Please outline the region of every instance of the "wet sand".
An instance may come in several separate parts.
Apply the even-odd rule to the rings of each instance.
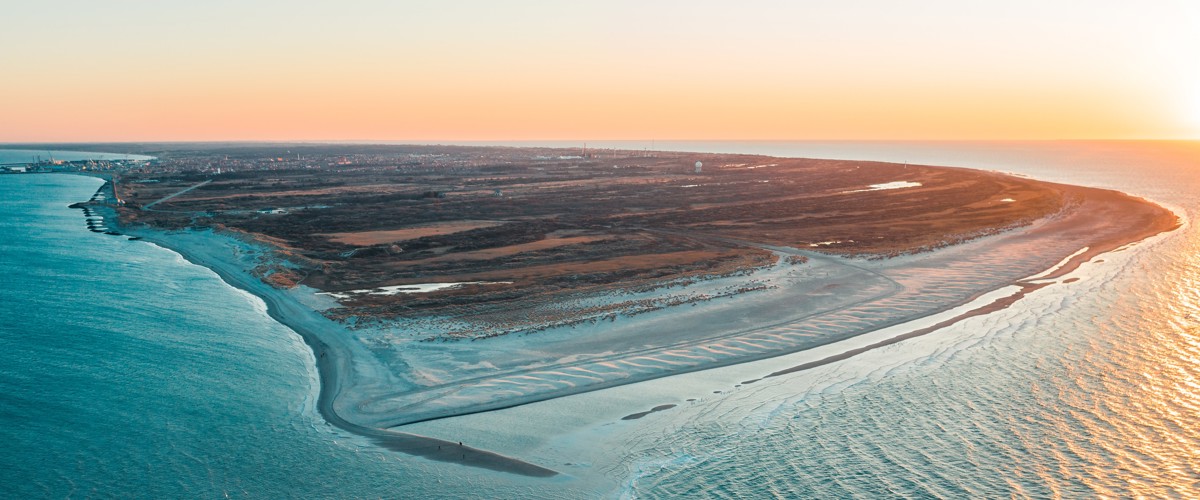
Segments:
[[[771,373],[762,378],[781,376],[847,359],[867,351],[931,333],[969,318],[993,313],[1009,307],[1030,293],[1054,284],[1053,280],[1071,273],[1081,265],[1104,253],[1120,250],[1129,245],[1177,228],[1181,225],[1177,216],[1144,200],[1114,191],[1058,185],[1066,192],[1080,198],[1080,205],[1074,209],[1072,214],[1030,233],[1034,235],[1054,234],[1068,230],[1118,224],[1130,228],[1126,233],[1110,234],[1103,233],[1057,266],[1030,278],[1012,283],[1020,288],[1017,292],[928,327],[921,328],[875,343]],[[1080,278],[1069,278],[1061,283],[1073,283]],[[754,383],[757,379],[742,383]]]
[[[394,451],[435,460],[534,477],[549,477],[557,475],[556,471],[511,457],[449,441],[407,433],[362,426],[342,418],[335,406],[348,373],[352,372],[353,346],[344,340],[327,342],[323,339],[348,339],[344,332],[330,332],[332,323],[282,291],[272,288],[246,272],[239,261],[229,259],[221,245],[213,245],[213,235],[183,234],[141,229],[126,229],[144,240],[174,251],[190,262],[210,269],[230,285],[248,292],[263,300],[271,317],[295,330],[313,351],[316,358],[321,387],[317,407],[322,416],[333,425],[369,438],[378,445]]]
[[[461,385],[431,392],[390,372],[353,334],[307,306],[290,293],[270,287],[247,272],[248,262],[238,252],[236,238],[209,232],[188,231],[172,233],[147,229],[121,228],[126,233],[175,251],[191,262],[213,270],[229,284],[264,299],[269,315],[298,332],[313,350],[322,382],[317,409],[332,424],[368,438],[389,449],[430,459],[537,477],[553,476],[557,472],[521,460],[448,441],[386,429],[417,420],[396,412],[408,408],[436,406],[422,420],[474,413],[719,366],[725,366],[804,350],[917,318],[953,309],[989,292],[1016,284],[1021,291],[937,324],[850,351],[768,374],[773,377],[848,358],[862,352],[934,331],[961,320],[1007,307],[1028,293],[1050,284],[1041,282],[1063,276],[1091,258],[1179,226],[1176,216],[1156,205],[1113,191],[1055,185],[1076,201],[1070,210],[1015,233],[985,239],[970,246],[950,247],[919,258],[901,258],[869,265],[847,261],[841,264],[882,276],[909,292],[909,303],[895,302],[900,293],[871,295],[855,305],[860,316],[837,316],[853,306],[813,314],[814,329],[841,321],[860,321],[865,316],[889,312],[895,317],[883,323],[863,322],[862,328],[801,343],[771,343],[768,337],[746,340],[745,332],[708,332],[715,341],[683,346],[703,355],[648,353],[632,365],[646,368],[618,376],[589,371],[592,366],[580,363],[532,372],[516,371],[514,377],[534,380],[527,392],[503,393],[487,377],[450,382]],[[1082,249],[1055,270],[1035,279],[980,280],[961,285],[972,292],[953,300],[918,302],[921,284],[929,282],[922,274],[986,245],[1007,245],[1023,253],[1022,265],[1048,267],[1071,253],[1064,248]],[[579,374],[565,376],[560,368],[574,369],[600,380],[578,384]],[[387,393],[398,405],[368,406]],[[538,384],[566,380],[573,380],[567,386],[537,389]],[[843,294],[862,293],[850,282],[836,291]],[[600,359],[597,364],[615,364],[630,357]],[[667,319],[687,318],[689,312],[671,311]],[[633,420],[660,410],[661,406],[640,414],[629,415]],[[896,313],[897,303],[911,309]],[[706,324],[693,325],[701,334]],[[1044,255],[1028,251],[1045,248]],[[756,352],[746,345],[763,348]]]
[[[503,340],[495,345],[557,361],[477,370],[440,383],[377,394],[358,407],[361,416],[382,427],[394,427],[452,416],[495,410],[662,377],[759,360],[811,349],[958,308],[988,293],[1036,278],[1049,279],[1068,273],[1091,258],[1178,226],[1177,217],[1159,206],[1112,191],[1053,184],[1073,199],[1071,209],[1025,228],[928,253],[872,262],[840,259],[783,247],[765,247],[774,250],[831,260],[826,272],[840,273],[829,286],[799,290],[786,307],[789,318],[781,323],[769,315],[785,309],[770,309],[752,314],[738,308],[727,309],[721,314],[745,320],[741,329],[703,316],[721,305],[712,304],[699,311],[680,308],[640,324],[641,333],[653,332],[655,337],[681,330],[692,340],[651,347],[616,344],[609,325],[600,331],[562,332],[574,351],[555,350],[555,336]],[[426,351],[438,363],[451,364],[457,359],[445,354],[455,348],[437,345],[438,352]],[[583,356],[587,338],[596,338],[595,354]],[[835,296],[842,301],[820,305],[817,301]],[[1003,306],[1002,302],[973,314],[980,315]],[[463,356],[461,366],[481,360]],[[866,289],[867,280],[874,280],[875,290]]]
[[[937,331],[966,319],[1002,310],[1012,305],[1029,293],[1050,285],[1050,283],[1031,284],[1026,283],[1021,285],[1021,290],[1009,296],[998,299],[984,306],[937,323],[931,326],[919,329],[865,346],[849,350],[843,353],[806,363],[768,374],[764,378],[775,377],[813,368],[835,362],[847,359],[864,352]],[[743,382],[743,384],[750,384],[759,381],[758,379]]]
[[[642,418],[650,414],[662,411],[668,410],[677,406],[676,404],[663,404],[655,407],[649,410],[628,415],[622,418],[622,420],[634,420]]]

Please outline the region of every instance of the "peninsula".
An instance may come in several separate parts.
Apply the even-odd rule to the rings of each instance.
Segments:
[[[554,471],[486,452],[400,432],[406,424],[502,408],[686,372],[762,359],[821,346],[961,306],[989,292],[1017,283],[1024,292],[1045,286],[1080,263],[1178,226],[1176,215],[1159,206],[1118,192],[1043,182],[995,172],[906,164],[656,151],[440,146],[280,144],[143,145],[135,151],[157,159],[108,172],[112,181],[81,209],[107,215],[106,228],[170,248],[266,301],[271,314],[300,333],[313,349],[323,381],[319,408],[330,421],[400,451],[536,476]],[[1017,294],[990,307],[1005,307],[1021,297]]]

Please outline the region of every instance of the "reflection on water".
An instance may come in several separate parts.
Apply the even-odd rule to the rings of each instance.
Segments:
[[[813,389],[851,369],[849,365],[797,379],[791,394],[775,395],[779,406],[772,415],[750,414],[737,423],[702,426],[661,438],[645,459],[630,465],[633,487],[640,496],[656,497],[682,494],[811,496],[1066,497],[1194,497],[1200,494],[1200,233],[1194,225],[1129,258],[1113,255],[1099,258],[1122,261],[1117,270],[1097,273],[1049,294],[1033,295],[1011,309],[983,320],[953,327],[916,342],[927,351],[898,367],[826,388]],[[866,148],[871,158],[930,163],[957,163],[1019,172],[1041,178],[1119,189],[1165,202],[1194,218],[1200,205],[1193,197],[1200,191],[1200,143],[1035,143],[1004,146],[939,145],[944,150],[908,144],[884,144]],[[852,157],[853,145],[839,145],[842,156]],[[686,464],[666,462],[663,457],[687,457]],[[805,156],[805,145],[797,145],[791,153]]]
[[[1144,287],[1144,282],[1118,297],[1113,310],[1125,312],[1099,324],[1099,336],[1091,345],[1097,362],[1076,375],[1081,384],[1096,378],[1087,393],[1096,403],[1080,416],[1087,432],[1111,437],[1095,441],[1105,452],[1089,462],[1096,468],[1108,460],[1112,467],[1142,481],[1128,478],[1126,491],[1115,486],[1113,493],[1151,496],[1195,494],[1200,483],[1200,318],[1197,314],[1197,278],[1200,274],[1200,263],[1194,248],[1176,255],[1191,257],[1175,262],[1162,255],[1155,256],[1150,266],[1163,271],[1165,279]],[[1103,470],[1094,470],[1097,475],[1111,476]]]
[[[1035,291],[1005,312],[970,319],[951,328],[809,371],[771,379],[624,423],[611,423],[581,443],[561,435],[536,436],[539,459],[563,448],[578,475],[543,483],[388,453],[326,425],[313,410],[315,380],[312,355],[295,336],[262,314],[261,302],[248,299],[166,251],[86,231],[80,215],[63,207],[95,190],[95,181],[50,176],[11,178],[0,184],[6,203],[0,222],[8,237],[3,241],[0,322],[0,434],[8,448],[0,456],[1,497],[103,496],[121,493],[159,497],[594,497],[612,491],[647,497],[711,496],[742,497],[991,497],[1200,496],[1200,230],[1190,225],[1151,248],[1103,256],[1105,264],[1080,274],[1080,280]],[[1193,221],[1200,212],[1200,143],[685,143],[672,148],[903,161],[1007,170],[1051,180],[1119,189],[1180,207]],[[504,414],[485,417],[489,433],[505,435]]]

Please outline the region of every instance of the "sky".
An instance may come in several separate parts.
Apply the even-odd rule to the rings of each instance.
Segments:
[[[965,0],[723,1],[343,1],[0,0],[0,142],[239,140],[497,141],[504,140],[833,140],[1194,139],[1200,135],[1200,4],[1191,0],[1011,0],[990,2]]]

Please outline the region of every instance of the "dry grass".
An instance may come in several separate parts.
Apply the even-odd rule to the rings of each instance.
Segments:
[[[461,220],[455,221],[422,224],[406,227],[401,229],[317,234],[335,242],[357,246],[369,246],[433,236],[445,235],[487,227],[495,227],[503,222],[478,220]]]

